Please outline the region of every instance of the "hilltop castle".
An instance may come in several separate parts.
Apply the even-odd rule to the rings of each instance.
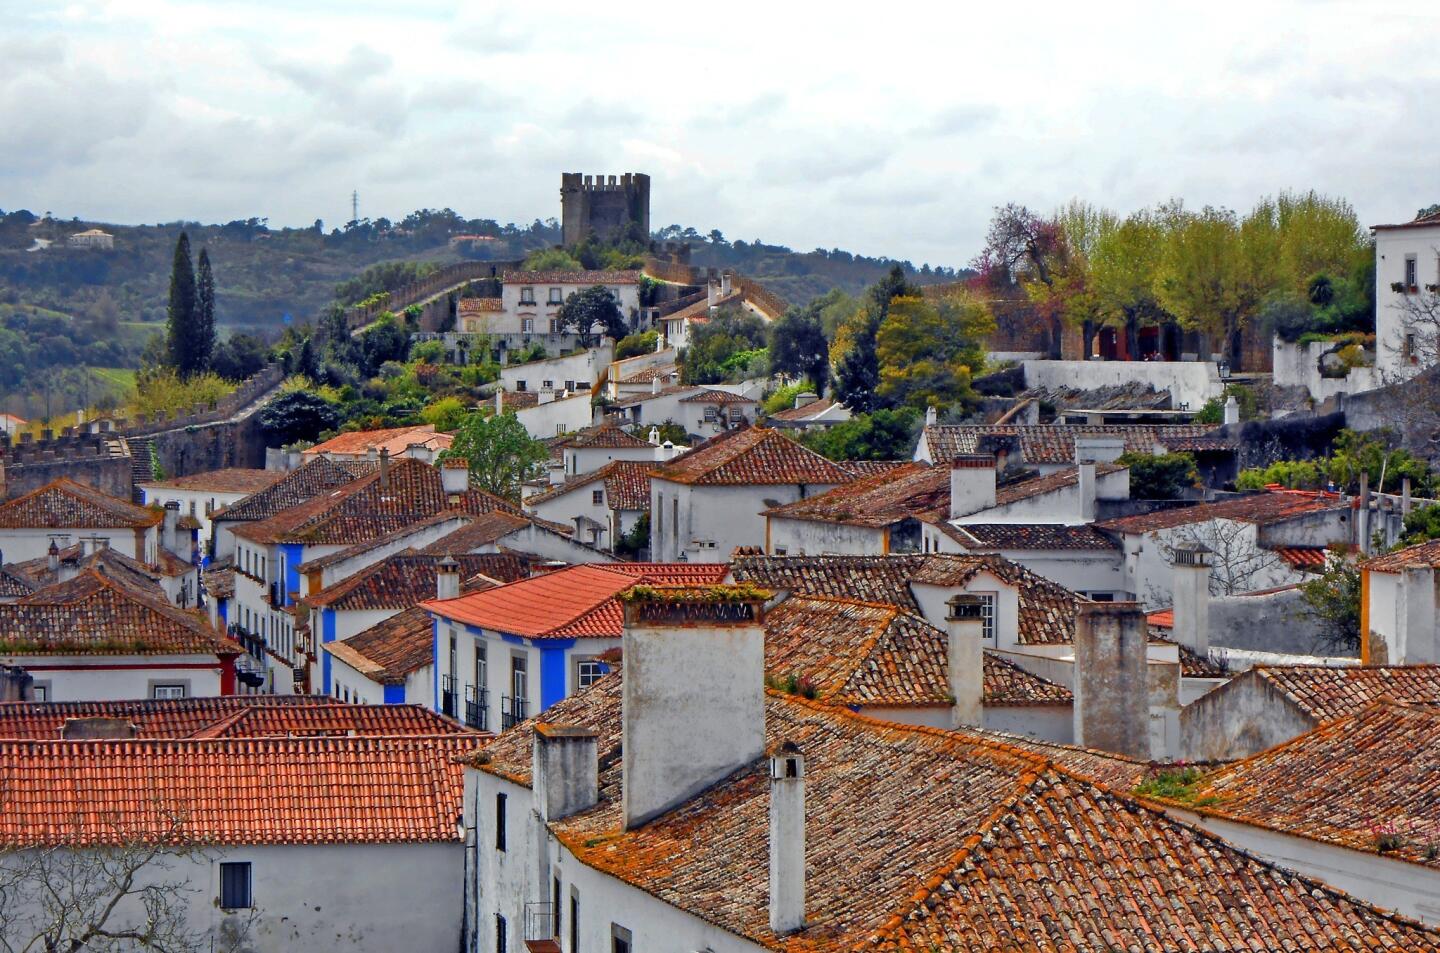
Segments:
[[[562,173],[561,196],[564,246],[578,245],[590,233],[606,238],[635,230],[640,241],[648,241],[650,230],[650,178],[647,174],[629,173],[620,176],[586,175],[579,173]]]

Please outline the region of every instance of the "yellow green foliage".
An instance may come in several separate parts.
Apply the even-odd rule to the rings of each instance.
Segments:
[[[208,372],[194,375],[183,381],[172,368],[160,368],[140,375],[137,379],[137,393],[129,409],[131,416],[185,413],[198,406],[206,408],[226,397],[236,389],[236,385]]]

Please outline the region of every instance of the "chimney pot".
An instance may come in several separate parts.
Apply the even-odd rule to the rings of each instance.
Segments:
[[[441,600],[454,599],[460,595],[460,568],[458,562],[451,556],[447,556],[437,564],[437,599]]]
[[[390,457],[388,448],[381,447],[379,451],[379,485],[382,490],[389,488],[390,464]]]
[[[951,724],[954,728],[983,726],[984,599],[980,596],[961,592],[947,601],[948,610],[946,622],[947,646],[947,681],[952,698]]]

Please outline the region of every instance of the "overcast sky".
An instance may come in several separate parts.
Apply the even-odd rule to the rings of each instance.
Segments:
[[[1189,203],[1248,207],[1260,194],[1310,187],[1349,198],[1365,224],[1402,220],[1440,198],[1440,17],[1414,2],[1076,3],[655,3],[493,4],[365,0],[0,2],[0,207],[127,223],[268,217],[273,225],[343,224],[356,188],[363,216],[398,218],[416,207],[451,207],[466,216],[521,222],[558,215],[559,173],[644,171],[652,175],[652,226],[678,223],[807,250],[819,246],[960,266],[974,257],[993,205],[1015,200],[1045,211],[1075,196],[1124,211],[1179,195]]]

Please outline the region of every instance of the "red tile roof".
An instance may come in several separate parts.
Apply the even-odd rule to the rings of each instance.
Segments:
[[[1433,782],[1440,773],[1440,706],[1411,706],[1382,702],[1328,723],[1287,742],[1209,773],[1196,792],[1194,811],[1333,845],[1440,868],[1440,786]],[[1395,835],[1399,845],[1381,848],[1381,834]]]
[[[253,494],[270,486],[286,476],[286,471],[258,469],[225,468],[172,479],[142,482],[142,486],[153,489],[166,489],[208,492]]]
[[[949,525],[949,536],[976,550],[1014,550],[1026,551],[1049,550],[1101,551],[1119,549],[1114,540],[1087,524],[1075,525],[1017,523],[958,523]]]
[[[424,609],[414,606],[347,639],[323,644],[322,649],[376,683],[384,685],[403,685],[408,676],[433,663],[434,643],[433,619]]]
[[[882,529],[906,519],[938,513],[948,516],[950,493],[950,474],[948,469],[912,463],[858,479],[818,495],[766,510],[763,515],[772,519],[788,519],[841,524]]]
[[[1273,551],[1280,558],[1293,568],[1303,570],[1323,570],[1326,564],[1327,550],[1322,547],[1307,547],[1289,546],[1287,547],[1276,547]]]
[[[503,298],[497,297],[480,297],[478,298],[461,298],[457,304],[457,313],[462,314],[504,311]]]
[[[387,557],[302,600],[307,607],[347,611],[402,610],[434,597],[437,590],[438,567],[444,556],[437,554],[423,554],[406,550]],[[521,557],[506,553],[477,554],[465,553],[448,557],[456,560],[467,590],[477,591],[526,578],[529,574],[529,562]]]
[[[201,614],[178,609],[160,597],[149,596],[115,581],[99,570],[90,569],[69,580],[38,591],[14,603],[0,605],[0,656],[67,655],[238,655],[240,646],[214,629]]]
[[[650,507],[650,474],[655,468],[654,462],[630,461],[612,461],[597,469],[568,479],[563,483],[524,499],[523,505],[530,508],[600,481],[604,483],[606,505],[612,509],[639,511],[648,511]]]
[[[0,739],[54,740],[60,738],[65,722],[71,719],[122,719],[134,726],[138,739],[356,735],[390,736],[443,734],[461,731],[457,725],[419,705],[364,705],[339,703],[326,695],[241,695],[237,696],[78,702],[0,702]]]
[[[1137,534],[1220,519],[1249,523],[1264,526],[1305,514],[1341,508],[1339,498],[1330,494],[1305,494],[1283,491],[1258,493],[1194,506],[1163,510],[1096,523],[1099,528],[1116,533]]]
[[[813,452],[775,430],[756,426],[740,428],[718,436],[656,469],[651,477],[688,485],[776,485],[781,484],[840,485],[852,481],[853,475],[839,465]]]
[[[647,448],[651,446],[647,441],[627,432],[617,425],[603,425],[567,435],[559,441],[558,446],[569,449],[602,448]]]
[[[6,810],[0,813],[0,843],[18,846],[101,845],[155,839],[221,846],[288,844],[458,843],[455,820],[462,810],[463,770],[453,759],[476,748],[475,735],[452,734],[445,736],[374,737],[230,738],[214,740],[0,741],[0,789],[6,790]]]
[[[829,398],[823,398],[803,405],[799,407],[792,407],[767,415],[770,419],[793,421],[803,421],[822,413],[828,410],[835,405],[835,401]]]
[[[523,285],[544,284],[601,285],[638,284],[641,272],[637,270],[583,270],[581,271],[563,271],[505,272],[502,278],[502,283]]]
[[[537,521],[506,511],[494,510],[474,517],[469,523],[420,549],[421,553],[429,555],[458,555],[489,546]]]
[[[1157,445],[1166,445],[1170,441],[1204,437],[1216,428],[1206,425],[938,425],[924,428],[922,438],[929,450],[930,459],[941,464],[960,454],[992,452],[998,446],[1013,445],[1018,447],[1021,458],[1030,465],[1074,464],[1076,460],[1075,437],[1107,437],[1123,439],[1126,452],[1152,453]]]
[[[449,434],[437,433],[433,425],[427,424],[376,430],[342,433],[304,451],[302,455],[306,459],[327,455],[362,457],[373,450],[377,453],[383,448],[393,457],[397,457],[411,446],[422,445],[438,450],[448,449],[453,439]]]
[[[767,745],[794,742],[806,758],[806,929],[778,937],[768,923],[769,782],[763,757],[647,823],[626,830],[621,809],[620,693],[623,672],[547,710],[546,722],[596,731],[600,769],[598,806],[548,825],[551,832],[578,861],[759,946],[798,953],[822,950],[1045,950],[1070,953],[1190,949],[1210,943],[1238,950],[1440,950],[1440,935],[1352,900],[1333,889],[1272,866],[1071,772],[1056,749],[1050,757],[987,737],[878,722],[791,696],[768,693],[764,714]],[[530,784],[532,723],[496,738],[479,769],[523,785]]]
[[[623,631],[623,610],[616,596],[637,584],[711,584],[721,582],[728,568],[723,564],[657,563],[617,563],[573,566],[489,590],[442,601],[430,600],[421,605],[436,616],[499,632],[532,638],[619,637]]]
[[[163,510],[137,506],[125,500],[110,496],[95,488],[64,478],[60,478],[24,495],[0,504],[0,529],[40,529],[121,528],[146,529],[163,522]]]
[[[1405,568],[1412,565],[1440,566],[1440,538],[1407,547],[1363,561],[1360,565],[1360,569],[1385,573],[1399,573]]]
[[[160,584],[161,575],[152,569],[108,546],[103,546],[86,556],[83,544],[78,543],[59,551],[57,570],[50,571],[48,556],[8,565],[8,571],[25,582],[32,591],[54,585],[86,569],[98,569],[114,582],[159,599],[169,600]]]
[[[725,391],[713,389],[705,389],[679,399],[681,403],[709,403],[725,405],[747,403],[752,404],[757,403],[756,399]]]
[[[1351,715],[1383,698],[1406,703],[1440,703],[1440,664],[1402,666],[1257,666],[1235,679],[1258,679],[1279,691],[1301,711],[1317,723]]]
[[[325,458],[311,460],[286,474],[272,485],[213,514],[212,520],[253,522],[270,518],[285,510],[337,489],[374,470],[377,465],[366,461],[336,461]]]
[[[1078,484],[1079,476],[1078,467],[1070,467],[1053,473],[998,486],[996,490],[996,506],[1003,506],[1062,490]],[[1096,476],[1101,477],[1126,469],[1122,466],[1108,463],[1096,464]]]

